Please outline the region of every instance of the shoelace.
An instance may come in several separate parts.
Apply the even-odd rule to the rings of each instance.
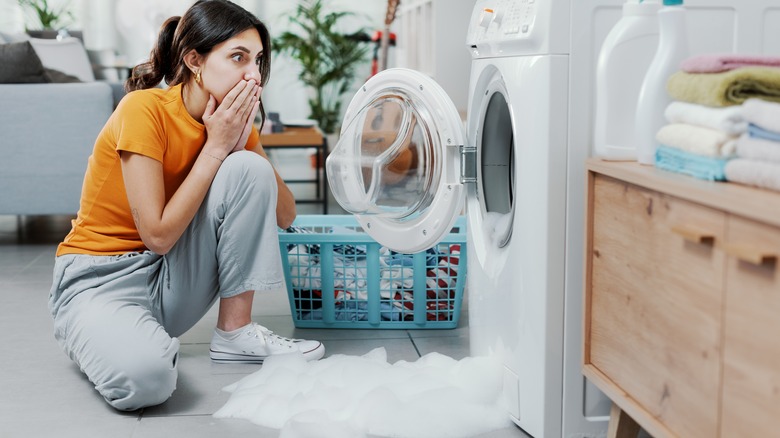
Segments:
[[[266,341],[266,342],[274,345],[278,345],[283,346],[289,348],[293,348],[294,340],[277,335],[267,328],[261,325],[254,323],[252,329],[250,329],[250,333],[254,332],[254,336],[258,338],[262,336]]]

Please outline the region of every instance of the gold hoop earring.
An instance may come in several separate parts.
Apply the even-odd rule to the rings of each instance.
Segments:
[[[196,83],[200,85],[202,80],[200,71],[198,71],[197,73],[196,71],[195,79]]]

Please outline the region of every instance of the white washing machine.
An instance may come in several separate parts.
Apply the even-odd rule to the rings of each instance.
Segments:
[[[374,76],[357,92],[346,112],[340,140],[326,161],[329,183],[336,198],[380,244],[405,252],[423,251],[448,232],[465,203],[468,220],[468,299],[472,355],[494,354],[504,365],[504,401],[510,417],[527,433],[538,438],[604,436],[611,403],[581,375],[585,160],[590,154],[595,65],[600,45],[619,16],[623,0],[477,0],[466,38],[473,57],[466,128],[448,96],[429,76],[411,70],[391,69]],[[776,54],[777,46],[763,43],[778,39],[780,13],[770,0],[747,0],[736,5],[727,0],[687,0],[692,53],[731,52]]]
[[[562,435],[566,221],[569,57],[565,51],[552,52],[548,24],[555,5],[566,2],[524,2],[497,4],[492,15],[483,11],[487,2],[478,2],[472,18],[468,42],[474,56],[471,73],[467,134],[452,102],[433,80],[419,72],[399,69],[388,70],[372,78],[354,97],[347,110],[340,141],[326,160],[330,186],[338,202],[348,211],[356,214],[361,225],[380,243],[399,251],[414,252],[426,249],[448,232],[465,199],[468,222],[468,305],[472,354],[497,354],[504,366],[504,401],[511,418],[524,430],[534,437],[554,437]],[[604,434],[609,405],[605,400],[596,423],[584,419],[575,427],[578,433]],[[567,390],[582,399],[584,380],[574,357],[575,387]],[[509,36],[496,31],[496,18],[513,29]],[[579,349],[580,331],[571,346]],[[568,32],[556,39],[568,42]]]

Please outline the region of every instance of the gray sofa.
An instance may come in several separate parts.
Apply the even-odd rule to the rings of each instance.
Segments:
[[[3,57],[0,66],[0,141],[0,215],[74,215],[78,210],[82,184],[88,160],[96,138],[118,101],[123,96],[122,83],[96,81],[85,48],[79,39],[70,37],[52,40],[30,38],[25,34],[0,34],[0,53]]]
[[[111,85],[105,82],[85,82],[79,83],[0,84],[0,214],[15,215],[40,215],[75,214],[78,209],[82,183],[88,160],[96,138],[114,108],[114,98]]]

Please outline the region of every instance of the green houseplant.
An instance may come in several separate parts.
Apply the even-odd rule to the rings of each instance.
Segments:
[[[275,52],[287,54],[300,63],[301,69],[299,79],[314,92],[309,100],[310,118],[316,120],[324,133],[332,133],[336,130],[340,116],[342,95],[348,91],[354,80],[357,68],[364,62],[368,49],[355,35],[363,33],[363,28],[352,34],[342,33],[338,28],[344,18],[353,14],[349,12],[325,12],[322,0],[307,0],[300,3],[289,19],[293,27],[292,31],[286,31],[273,40],[272,47]]]
[[[64,25],[66,21],[71,20],[73,17],[71,12],[67,10],[69,3],[59,8],[57,8],[50,6],[48,0],[18,0],[19,5],[23,7],[32,9],[39,20],[40,21],[42,30],[56,30]]]

